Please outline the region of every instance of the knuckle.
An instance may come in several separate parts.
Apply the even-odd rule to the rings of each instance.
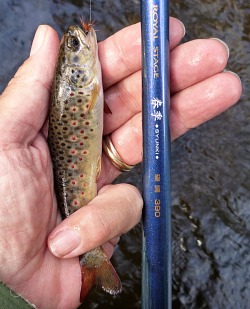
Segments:
[[[124,187],[126,191],[126,194],[124,195],[126,198],[127,202],[129,205],[128,209],[130,210],[130,215],[132,219],[132,222],[131,222],[133,225],[139,222],[141,216],[143,205],[143,200],[141,195],[139,191],[135,186],[128,184],[124,184]]]
[[[112,234],[112,230],[108,220],[101,209],[102,208],[96,207],[91,207],[92,208],[91,215],[92,217],[92,221],[94,225],[93,229],[94,231],[93,235],[92,233],[93,242],[98,245],[101,245],[109,239],[110,239],[110,235]]]

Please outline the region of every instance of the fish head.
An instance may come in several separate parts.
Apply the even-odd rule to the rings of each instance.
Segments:
[[[89,65],[93,60],[97,54],[97,43],[96,34],[94,29],[92,25],[89,25],[88,29],[81,29],[79,26],[71,25],[65,33],[62,40],[60,50],[64,57],[64,61],[66,65],[81,66]]]

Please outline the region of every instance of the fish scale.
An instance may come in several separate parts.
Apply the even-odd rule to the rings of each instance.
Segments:
[[[53,165],[55,190],[59,208],[63,219],[90,202],[97,194],[97,181],[100,174],[101,164],[103,121],[103,96],[101,70],[98,58],[97,44],[95,32],[91,24],[84,24],[82,29],[77,26],[70,26],[64,35],[60,48],[52,89],[51,96],[48,142]],[[93,285],[99,286],[105,291],[111,294],[118,294],[121,290],[120,280],[103,249],[98,247],[80,257],[80,263],[82,271],[82,280],[81,301],[86,296]]]
[[[96,181],[100,166],[101,147],[97,145],[93,147],[100,134],[96,128],[101,125],[96,118],[98,115],[101,116],[101,112],[94,109],[91,112],[87,113],[89,102],[85,95],[75,95],[75,89],[72,87],[69,98],[64,101],[64,105],[56,110],[51,112],[51,121],[49,138],[50,144],[53,138],[52,146],[55,159],[53,161],[54,168],[56,176],[55,177],[57,187],[63,188],[58,190],[62,196],[59,198],[64,206],[66,213],[62,215],[65,217],[72,213],[77,209],[87,204],[96,194],[97,190]],[[91,164],[91,171],[86,173],[85,170],[90,170]],[[92,176],[94,172],[96,175]]]

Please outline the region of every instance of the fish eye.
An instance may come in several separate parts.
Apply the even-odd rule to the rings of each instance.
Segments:
[[[80,43],[78,38],[74,36],[69,36],[67,40],[67,45],[71,50],[76,51],[79,49]]]

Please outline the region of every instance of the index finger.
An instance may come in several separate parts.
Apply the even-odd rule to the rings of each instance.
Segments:
[[[104,89],[106,89],[113,84],[114,84],[133,73],[141,69],[141,24],[137,22],[137,24],[129,26],[119,31],[105,40],[99,43],[99,58],[102,66],[103,82]],[[174,48],[184,36],[185,32],[184,26],[178,19],[171,17],[170,20],[170,49]]]

